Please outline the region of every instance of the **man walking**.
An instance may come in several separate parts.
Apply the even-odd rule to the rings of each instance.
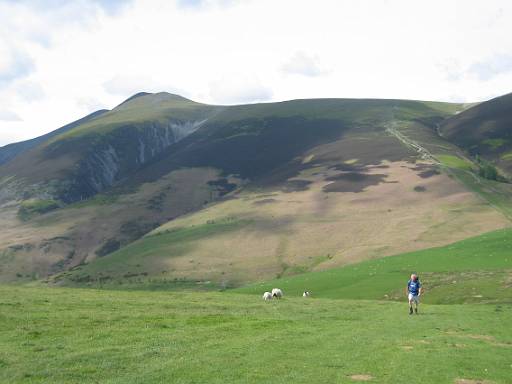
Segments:
[[[414,310],[417,315],[418,311],[419,297],[422,292],[421,284],[416,274],[412,274],[410,279],[407,284],[406,293],[408,297],[409,307],[409,314],[412,315],[413,313],[413,302],[414,304]]]

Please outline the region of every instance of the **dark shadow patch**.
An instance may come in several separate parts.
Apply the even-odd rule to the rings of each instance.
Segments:
[[[272,198],[267,198],[269,199],[265,199],[256,201],[253,202],[254,205],[263,205],[272,203],[277,202],[277,200]]]
[[[313,181],[303,180],[289,180],[282,186],[281,190],[286,193],[302,191],[308,190],[309,186],[312,182]]]
[[[219,194],[220,197],[229,193],[237,188],[237,184],[233,183],[231,183],[225,178],[221,178],[216,180],[210,181],[207,184],[215,189]]]
[[[329,169],[333,169],[338,171],[349,172],[355,172],[362,171],[364,168],[362,166],[354,164],[350,164],[340,163],[329,167]]]
[[[428,189],[426,187],[419,185],[414,187],[414,191],[419,192],[424,192]]]
[[[422,178],[429,178],[433,176],[441,174],[441,172],[435,167],[429,164],[416,164],[415,167],[411,168],[412,170],[417,171],[419,176]]]
[[[441,173],[439,170],[435,169],[429,169],[431,170],[426,170],[418,173],[418,175],[422,178],[429,178],[436,175],[440,175]]]
[[[333,182],[323,187],[323,192],[362,192],[366,187],[379,184],[384,182],[387,175],[381,174],[367,174],[356,172],[349,172],[338,175],[329,177],[325,181],[333,181]]]
[[[94,252],[98,257],[102,257],[107,255],[120,249],[121,244],[120,241],[114,238],[110,238],[98,249]]]

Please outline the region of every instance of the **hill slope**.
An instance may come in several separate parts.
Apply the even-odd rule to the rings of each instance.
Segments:
[[[512,256],[509,251],[512,247],[512,229],[507,229],[489,233],[446,246],[368,261],[343,268],[304,274],[256,284],[236,290],[241,293],[251,293],[259,295],[275,286],[282,288],[288,296],[299,296],[305,290],[311,290],[316,297],[339,299],[370,299],[403,300],[405,281],[412,272],[419,273],[425,293],[422,298],[423,302],[440,304],[481,303],[512,303]]]
[[[466,150],[473,156],[477,154],[494,163],[510,177],[512,173],[512,94],[508,94],[477,105],[445,121],[441,126],[440,130],[443,136]]]
[[[9,144],[2,147],[0,147],[0,165],[7,163],[17,156],[38,145],[56,136],[66,132],[81,124],[85,123],[89,120],[99,116],[108,110],[99,110],[88,115],[76,121],[62,127],[49,133],[36,138],[16,143]]]
[[[509,192],[506,188],[498,194],[471,172],[472,164],[462,149],[436,134],[436,126],[464,107],[457,104],[399,100],[345,99],[292,100],[287,102],[221,107],[199,104],[173,94],[137,94],[112,110],[51,138],[0,167],[0,224],[6,229],[0,233],[0,281],[20,281],[41,278],[88,263],[87,273],[78,272],[78,283],[130,283],[137,281],[154,286],[201,281],[224,286],[338,266],[363,260],[444,244],[510,225],[503,212],[507,212]]]
[[[448,243],[490,230],[510,225],[508,220],[485,201],[474,195],[435,159],[444,156],[456,158],[458,148],[436,135],[433,124],[460,106],[452,105],[392,100],[301,100],[274,104],[236,107],[221,112],[205,126],[165,152],[153,163],[146,166],[136,178],[156,178],[172,169],[212,165],[251,182],[228,195],[226,200],[212,204],[197,212],[176,219],[156,229],[138,241],[86,266],[79,267],[59,281],[68,283],[111,284],[171,287],[182,284],[234,286],[247,282],[338,266],[359,261]],[[298,111],[302,114],[300,118],[289,116]]]
[[[46,137],[34,147],[16,157],[16,161],[12,161],[0,167],[0,181],[3,192],[0,196],[0,201],[15,198],[55,199],[67,203],[83,200],[109,188],[118,181],[127,177],[166,148],[196,130],[218,108],[197,103],[181,97],[165,93],[142,94],[127,100],[112,110],[73,124],[71,129],[56,131]]]

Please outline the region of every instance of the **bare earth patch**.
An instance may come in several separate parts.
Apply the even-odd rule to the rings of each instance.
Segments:
[[[350,378],[355,381],[369,381],[373,379],[374,377],[370,375],[366,374],[357,374],[355,375],[351,375]]]
[[[458,333],[455,331],[448,331],[445,333],[459,337],[472,339],[475,340],[479,340],[487,342],[491,345],[499,347],[512,347],[512,343],[503,343],[496,341],[495,337],[488,335],[468,334],[464,334]],[[453,344],[457,347],[465,347],[465,344]]]
[[[464,379],[455,379],[454,383],[457,384],[492,384],[495,382],[487,380],[482,380]]]
[[[477,335],[469,334],[471,335],[467,335],[467,337],[473,339],[478,340],[493,341],[496,339],[492,336],[486,335]]]

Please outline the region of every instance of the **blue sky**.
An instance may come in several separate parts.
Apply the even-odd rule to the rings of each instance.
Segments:
[[[93,0],[0,0],[0,145],[33,137],[47,132],[100,108],[111,108],[138,91],[170,91],[205,103],[230,104],[321,97],[359,97],[400,98],[468,102],[485,100],[512,91],[512,6],[510,1],[498,0],[479,1],[433,0],[426,2],[406,0],[144,0],[119,1]]]

